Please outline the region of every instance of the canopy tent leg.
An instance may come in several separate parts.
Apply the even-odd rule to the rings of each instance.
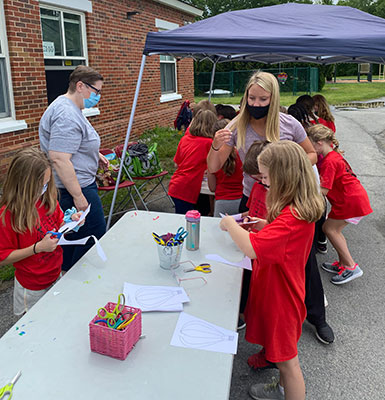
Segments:
[[[216,59],[213,64],[213,68],[212,69],[210,85],[209,96],[208,100],[211,102],[211,98],[212,94],[214,79],[215,75],[216,65],[218,60]]]
[[[119,170],[116,182],[112,201],[109,213],[107,224],[107,231],[110,226],[117,194],[118,188],[120,182],[123,166],[124,161],[129,140],[133,122],[136,107],[143,74],[146,59],[146,55],[142,55],[142,59],[138,78],[135,93],[132,107],[124,145],[122,152],[121,161]]]

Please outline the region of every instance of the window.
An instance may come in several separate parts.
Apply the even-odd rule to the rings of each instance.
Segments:
[[[177,75],[176,60],[174,57],[167,55],[160,55],[160,71],[161,89],[161,93],[160,102],[163,102],[175,100],[182,98],[182,96],[177,93]],[[155,24],[159,31],[169,30],[174,29],[179,27],[179,24],[171,23],[167,21],[156,19]]]
[[[7,44],[7,40],[5,26],[5,21],[3,7],[3,1],[0,1],[0,118],[11,117],[10,99],[11,95],[11,89],[9,72],[10,70],[8,53]]]
[[[68,79],[70,74],[77,65],[87,65],[87,52],[85,28],[85,18],[84,13],[77,12],[46,6],[42,6],[40,9],[43,43],[44,61],[46,73],[46,78],[48,102],[50,103],[58,96],[65,93],[68,87]]]

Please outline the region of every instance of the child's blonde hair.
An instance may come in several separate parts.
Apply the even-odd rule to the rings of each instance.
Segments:
[[[270,187],[266,199],[267,211],[268,209],[267,220],[269,223],[278,217],[283,208],[290,204],[293,215],[298,219],[310,222],[315,222],[321,217],[324,210],[324,202],[319,192],[319,187],[315,175],[308,157],[302,147],[296,143],[291,141],[284,140],[282,141],[270,144],[262,151],[258,158],[258,164],[265,166],[268,170],[270,183]]]
[[[334,132],[330,129],[323,125],[319,124],[317,124],[307,129],[307,134],[309,138],[313,143],[318,143],[316,142],[323,141],[328,142],[333,144],[333,150],[337,152],[338,153],[343,154],[344,152],[343,151],[339,149],[339,143],[335,136]]]
[[[194,136],[213,138],[214,134],[215,134],[214,125],[217,120],[217,117],[215,113],[209,110],[199,110],[193,118],[189,127],[190,134]]]
[[[327,102],[326,98],[322,95],[313,95],[314,104],[318,107],[317,114],[318,116],[326,121],[329,121],[334,122],[334,118],[330,110],[329,104]]]
[[[229,129],[233,131],[237,128],[237,148],[240,149],[245,147],[246,135],[246,130],[251,118],[246,106],[248,99],[249,90],[255,83],[271,94],[270,104],[266,122],[266,139],[270,142],[275,142],[280,139],[279,118],[280,103],[279,86],[276,77],[270,73],[260,71],[256,71],[250,78],[246,87],[242,103],[241,103],[239,115],[232,121],[231,121]]]
[[[8,170],[3,188],[3,194],[0,200],[0,208],[5,206],[1,216],[3,225],[5,222],[5,213],[9,210],[11,217],[12,229],[18,233],[25,233],[27,230],[32,231],[39,221],[39,217],[36,207],[36,203],[41,196],[41,203],[47,209],[48,214],[52,214],[56,208],[57,204],[57,190],[52,175],[52,171],[50,163],[46,155],[38,149],[30,147],[19,150],[12,160]],[[44,184],[44,176],[48,167],[51,171],[51,177],[46,191],[42,197],[41,194]]]

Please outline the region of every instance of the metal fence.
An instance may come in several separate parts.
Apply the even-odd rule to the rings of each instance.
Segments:
[[[305,92],[310,93],[318,91],[318,68],[314,67],[294,67],[292,68],[284,68],[264,69],[263,71],[269,72],[275,75],[279,82],[281,92],[292,92],[293,95],[297,95],[297,92]],[[221,94],[231,96],[235,94],[243,94],[244,90],[251,75],[255,71],[251,70],[237,70],[239,71],[220,72],[216,72],[214,80],[213,90],[220,90]],[[210,88],[211,72],[195,72],[194,77],[195,95],[200,96],[207,95]]]

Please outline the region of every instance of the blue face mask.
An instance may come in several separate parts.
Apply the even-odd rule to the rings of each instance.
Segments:
[[[89,98],[87,99],[83,99],[84,107],[86,108],[90,108],[95,106],[99,101],[101,97],[101,95],[99,94],[97,95],[93,92],[91,92],[91,94]]]

